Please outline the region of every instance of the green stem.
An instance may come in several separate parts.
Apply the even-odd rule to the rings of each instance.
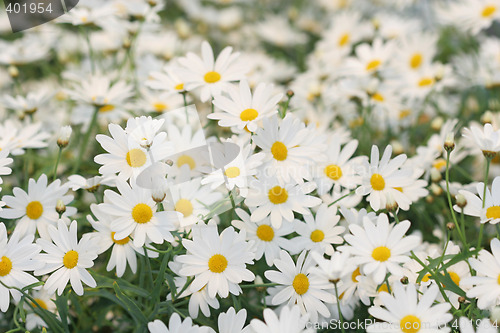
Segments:
[[[92,74],[95,74],[95,69],[94,54],[93,49],[91,44],[89,30],[87,29],[82,29],[83,33],[85,37],[86,41],[89,51],[89,56],[91,67]]]
[[[55,181],[57,177],[57,172],[58,164],[59,164],[62,153],[62,149],[60,146],[59,149],[55,165],[53,175],[53,181]]]
[[[95,109],[90,123],[81,143],[78,156],[77,161],[73,169],[73,174],[77,173],[79,170],[82,160],[84,154],[89,141],[90,136],[97,122],[97,118],[99,111],[99,107],[95,105]]]
[[[341,327],[341,329],[342,333],[346,333],[345,332],[343,325],[344,320],[343,317],[341,310],[340,304],[340,300],[339,298],[337,285],[336,283],[334,284],[335,288],[335,293],[337,301],[337,308],[338,310]]]
[[[328,204],[328,208],[329,207],[340,201],[345,198],[353,194],[354,192],[355,194],[355,190],[356,189],[352,190],[348,193],[339,198],[332,202],[333,203]]]
[[[486,157],[486,170],[484,180],[484,185],[482,203],[482,209],[486,208],[485,207],[486,192],[488,183],[489,171],[491,160],[493,158]],[[484,227],[485,223],[481,223],[480,228],[477,246],[478,250],[481,247],[484,230]]]
[[[465,236],[462,232],[462,231],[458,222],[453,208],[450,191],[449,188],[449,172],[450,156],[450,152],[447,151],[446,166],[445,176],[446,182],[447,196],[449,208],[455,225],[458,232],[460,238],[463,244],[465,250],[467,250],[468,249],[466,240]]]

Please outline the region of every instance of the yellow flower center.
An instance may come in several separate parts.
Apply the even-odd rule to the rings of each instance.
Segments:
[[[136,148],[135,148],[126,153],[126,160],[129,166],[135,168],[143,166],[146,162],[147,158],[145,153],[140,149]]]
[[[175,210],[183,214],[184,217],[187,217],[191,215],[193,211],[193,206],[191,202],[187,199],[182,199],[184,198],[180,199],[179,199],[175,205]]]
[[[366,65],[366,69],[367,71],[371,71],[376,69],[380,66],[382,62],[379,60],[372,60]]]
[[[26,214],[29,218],[33,220],[37,220],[43,213],[43,208],[42,204],[38,201],[33,201],[29,203],[26,208]]]
[[[357,277],[361,275],[359,266],[353,273],[352,272],[351,278],[354,283],[355,283],[359,282],[357,281]]]
[[[114,243],[120,245],[124,245],[128,243],[130,239],[131,238],[127,237],[123,239],[119,240],[117,240],[114,238],[115,232],[111,232],[111,237]]]
[[[384,246],[380,246],[376,248],[375,248],[372,253],[372,258],[378,261],[383,262],[384,262],[390,258],[391,254],[391,253],[390,249]]]
[[[497,9],[496,6],[491,5],[487,5],[483,10],[481,14],[483,16],[481,17],[487,18],[491,16],[495,13]]]
[[[160,113],[166,110],[168,107],[165,103],[159,102],[153,104],[153,107],[155,111]]]
[[[500,286],[500,273],[497,278],[497,282]]]
[[[500,206],[492,206],[488,208],[486,212],[486,217],[489,219],[495,219],[500,218]]]
[[[11,260],[7,257],[6,256],[2,256],[0,263],[0,276],[5,276],[9,274],[12,268],[12,264]]]
[[[370,183],[373,189],[377,191],[382,191],[385,187],[385,181],[383,177],[379,174],[376,174],[376,173],[371,176]]]
[[[378,287],[377,290],[378,293],[383,292],[387,292],[388,294],[388,288],[386,283],[384,283]]]
[[[213,71],[208,71],[204,76],[204,78],[205,82],[209,83],[213,83],[217,82],[221,79],[221,75],[217,72]]]
[[[419,331],[420,331],[421,326],[421,322],[419,318],[413,315],[408,315],[404,317],[403,317],[400,322],[400,328],[402,332],[407,333],[415,333]]]
[[[272,227],[268,225],[263,225],[265,224],[258,226],[256,233],[257,237],[263,241],[269,242],[273,240],[274,236],[274,231]]]
[[[301,273],[296,275],[293,281],[292,285],[294,289],[297,294],[302,295],[306,293],[308,291],[309,287],[309,281],[308,277],[304,274]]]
[[[350,35],[347,33],[346,33],[342,35],[338,42],[339,47],[340,46],[343,46],[347,44],[350,40]]]
[[[108,105],[105,105],[99,108],[99,112],[101,113],[104,113],[112,111],[115,109],[115,106],[110,104],[106,104]]]
[[[184,89],[184,83],[181,83],[177,84],[174,88],[175,90],[179,90],[179,91]]]
[[[36,303],[32,302],[31,301],[31,305],[34,307],[37,307],[37,305],[46,310],[48,310],[48,306],[47,306],[46,302],[41,299],[37,298],[36,298],[33,300],[37,302]]]
[[[286,202],[288,198],[288,194],[285,188],[283,188],[279,186],[275,186],[269,190],[268,195],[269,200],[274,204],[281,204]]]
[[[143,224],[149,222],[153,216],[153,212],[150,206],[146,204],[142,203],[138,203],[140,204],[135,205],[133,209],[132,210],[132,217],[136,223]]]
[[[228,265],[228,261],[227,261],[226,257],[220,254],[215,254],[210,258],[208,262],[209,270],[215,273],[220,273],[224,272]]]
[[[287,148],[282,142],[278,141],[277,141],[272,145],[271,150],[271,152],[273,156],[276,160],[281,161],[285,160],[287,157],[288,152]]]
[[[255,109],[251,108],[247,109],[245,109],[245,110],[241,112],[240,117],[241,120],[244,121],[250,121],[256,119],[259,114]]]
[[[320,242],[324,239],[325,235],[323,231],[318,229],[317,229],[312,232],[311,231],[310,238],[314,243]]]
[[[423,58],[421,54],[420,53],[416,53],[411,57],[410,62],[410,66],[411,68],[416,69],[421,65]]]
[[[459,275],[457,273],[453,272],[449,272],[447,273],[451,276],[450,277],[454,283],[458,286],[459,286],[460,280],[461,280]]]
[[[324,171],[327,177],[333,180],[337,180],[341,178],[342,176],[342,170],[338,165],[332,164],[325,167]]]
[[[179,168],[186,164],[188,164],[191,170],[192,170],[195,168],[196,164],[193,158],[187,155],[183,155],[179,157],[177,161],[177,164]]]
[[[239,176],[240,174],[240,169],[237,167],[230,167],[225,170],[225,175],[229,178],[235,178]]]
[[[78,252],[74,251],[75,250],[70,250],[64,255],[63,259],[63,263],[66,268],[71,269],[77,266],[79,256]]]
[[[405,109],[407,110],[401,110],[399,114],[399,119],[403,119],[411,115],[411,110]]]
[[[438,170],[440,170],[446,166],[446,161],[444,159],[440,158],[436,160],[435,160],[433,164],[433,167],[437,169]]]
[[[426,78],[422,78],[419,82],[419,84],[418,82],[419,87],[425,87],[433,84],[434,83],[434,79],[427,77]]]
[[[384,102],[385,100],[384,96],[377,92],[378,93],[373,94],[371,98],[376,101],[379,102]]]

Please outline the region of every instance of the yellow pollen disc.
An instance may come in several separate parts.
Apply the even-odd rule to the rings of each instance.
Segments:
[[[156,112],[160,112],[160,113],[166,110],[168,107],[165,103],[159,102],[153,104],[153,107]]]
[[[196,164],[193,158],[187,155],[183,155],[179,157],[177,161],[177,165],[179,168],[186,164],[188,164],[191,170],[192,170],[195,168]]]
[[[410,62],[410,66],[411,68],[416,69],[421,65],[423,58],[421,54],[420,53],[416,53],[411,57]]]
[[[268,225],[263,225],[265,224],[258,226],[256,233],[257,237],[263,241],[269,242],[273,240],[274,236],[274,231],[272,227]]]
[[[114,243],[120,245],[124,245],[128,243],[130,239],[131,238],[127,237],[123,239],[119,240],[117,240],[114,238],[115,232],[111,232],[111,237]]]
[[[224,272],[227,267],[228,263],[227,259],[223,255],[219,254],[215,254],[209,259],[208,264],[209,270],[213,272],[214,273],[220,273]]]
[[[500,286],[500,273],[497,278],[497,282]]]
[[[403,317],[400,322],[400,328],[402,332],[407,333],[415,333],[419,331],[420,331],[421,326],[421,322],[419,318],[413,315],[408,315],[404,317]]]
[[[486,212],[486,217],[489,219],[495,219],[500,218],[500,206],[492,206],[488,208]]]
[[[269,190],[268,195],[269,200],[274,204],[281,204],[286,202],[288,198],[288,194],[285,188],[283,188],[279,186],[275,186]]]
[[[77,266],[79,256],[78,252],[74,251],[75,250],[70,250],[64,255],[63,259],[63,263],[66,268],[71,269]]]
[[[271,148],[271,152],[273,156],[276,160],[281,161],[285,160],[287,157],[288,152],[287,148],[282,142],[278,141],[275,141]]]
[[[132,217],[136,223],[143,224],[149,222],[153,216],[153,212],[150,206],[146,204],[142,203],[138,203],[132,210]]]
[[[377,69],[381,64],[382,62],[379,60],[373,60],[366,65],[366,70],[369,71]]]
[[[99,112],[104,113],[112,111],[115,109],[115,106],[108,104],[109,105],[105,105],[99,108]]]
[[[310,238],[314,243],[320,242],[324,239],[325,235],[323,231],[318,229],[317,229],[312,232],[311,231]]]
[[[237,167],[230,167],[225,170],[225,175],[229,178],[235,178],[239,176],[240,174],[240,169]]]
[[[48,308],[46,302],[41,299],[37,298],[35,298],[36,304],[33,302],[31,302],[31,304],[33,307],[37,307],[37,304],[42,308],[46,310],[48,310]]]
[[[418,84],[419,86],[420,87],[424,87],[432,85],[434,83],[434,79],[426,77],[426,78],[421,79]]]
[[[481,13],[482,17],[487,18],[491,16],[496,12],[497,8],[495,6],[489,5],[490,6],[486,6]]]
[[[411,115],[411,110],[405,109],[407,110],[401,110],[399,114],[399,119],[403,119]]]
[[[359,282],[357,281],[357,277],[361,275],[359,266],[353,273],[352,272],[351,278],[354,283],[355,283]]]
[[[293,281],[292,285],[294,289],[297,294],[302,295],[306,293],[308,291],[309,287],[309,281],[308,277],[304,274],[301,273],[296,275]]]
[[[347,44],[350,40],[350,37],[348,33],[344,33],[346,34],[342,35],[338,42],[339,47],[340,46],[343,46]]]
[[[380,102],[384,102],[385,100],[385,98],[381,94],[377,92],[378,93],[373,94],[371,98],[376,101]]]
[[[433,164],[433,167],[437,169],[438,170],[440,170],[446,166],[446,161],[444,159],[440,158],[436,160],[435,160]]]
[[[204,78],[205,82],[209,83],[213,83],[217,82],[221,79],[221,75],[218,72],[212,71],[205,73]]]
[[[43,213],[43,208],[42,204],[38,201],[33,201],[29,203],[26,208],[26,214],[29,218],[33,220],[38,220],[36,219],[40,218]]]
[[[184,88],[184,83],[180,83],[178,84],[173,88],[176,90],[183,90]]]
[[[193,211],[193,206],[191,202],[187,199],[179,199],[175,205],[175,210],[183,214],[184,217],[187,217],[191,215]]]
[[[429,274],[428,272],[422,279],[421,281],[424,282],[428,282],[431,276],[430,272]]]
[[[9,274],[12,268],[12,264],[11,260],[7,257],[6,256],[2,256],[0,263],[0,276],[5,276]]]
[[[143,166],[146,162],[147,158],[145,153],[141,150],[137,148],[135,148],[126,153],[126,160],[129,166],[134,168]]]
[[[372,258],[378,261],[383,262],[387,261],[390,257],[391,256],[391,252],[390,249],[384,246],[380,246],[376,248],[375,248],[372,253]]]
[[[371,185],[374,190],[378,191],[382,191],[385,187],[385,181],[383,177],[379,174],[374,174],[371,176],[370,183]]]
[[[241,112],[240,117],[241,120],[244,121],[250,121],[256,119],[259,114],[255,109],[251,108],[247,109],[245,109],[245,110]]]
[[[399,191],[399,192],[403,192],[403,188],[401,187],[395,187],[393,188]]]
[[[459,275],[457,273],[453,272],[449,272],[447,273],[451,276],[450,277],[454,283],[458,286],[459,286],[460,280],[461,280]]]
[[[342,176],[342,170],[338,165],[332,164],[325,167],[324,171],[327,177],[333,180],[337,180],[341,178]]]
[[[378,293],[383,292],[387,292],[388,294],[388,288],[386,284],[387,283],[383,283],[382,285],[378,287],[377,291]]]

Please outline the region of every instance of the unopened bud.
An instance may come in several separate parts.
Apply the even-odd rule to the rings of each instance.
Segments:
[[[493,113],[490,111],[488,110],[484,112],[484,113],[481,117],[481,121],[483,125],[488,123],[491,124],[493,120]]]
[[[263,284],[264,282],[261,276],[257,275],[254,281],[255,284],[260,285],[258,284]],[[265,291],[265,287],[256,287],[256,290],[260,292],[264,292]]]
[[[453,222],[449,222],[446,224],[446,228],[449,230],[451,230],[455,229],[455,224]]]
[[[434,197],[430,195],[428,195],[428,197],[427,195],[425,199],[426,201],[426,202],[430,204],[434,202]]]
[[[500,320],[500,307],[498,306],[494,307],[490,310],[490,319],[492,323],[499,322]]]
[[[409,280],[407,276],[405,276],[401,278],[400,281],[401,283],[406,285],[407,284],[409,283]]]
[[[394,198],[391,194],[388,194],[387,199],[386,206],[386,210],[389,212],[394,212],[398,209],[398,205]]]
[[[19,75],[19,71],[17,67],[13,65],[8,67],[8,71],[9,75],[13,78],[17,78]]]
[[[294,92],[293,91],[289,89],[288,91],[287,89],[286,95],[288,98],[292,98],[294,96]]]
[[[455,197],[456,203],[459,208],[463,208],[467,205],[467,201],[464,195],[460,194],[457,194]]]
[[[432,183],[430,187],[430,189],[433,195],[435,196],[439,196],[443,193],[443,189],[438,185],[434,183]]]
[[[435,168],[431,168],[430,175],[432,182],[437,183],[441,181],[442,179],[442,175],[440,171]]]
[[[61,199],[59,199],[56,204],[56,212],[60,215],[61,215],[66,211],[66,207],[64,203]]]
[[[438,118],[434,118],[431,123],[431,128],[435,131],[439,131],[441,128],[444,122],[443,118],[441,117],[436,117]]]
[[[486,158],[490,160],[494,158],[496,156],[497,152],[486,150],[482,150],[483,154]]]
[[[446,136],[446,138],[444,144],[444,149],[448,152],[450,152],[454,150],[455,146],[454,134],[453,132],[449,132]]]
[[[153,200],[157,203],[163,202],[166,196],[166,188],[163,186],[162,186],[155,188],[152,192],[152,196]]]
[[[57,140],[57,144],[61,149],[67,147],[69,143],[69,139],[70,139],[72,133],[72,129],[71,126],[64,126],[60,129],[59,134]]]
[[[465,297],[461,296],[458,298],[458,302],[461,303],[465,303],[466,300]]]
[[[143,138],[140,142],[140,146],[145,149],[149,149],[152,146],[153,142],[149,141],[150,140]]]
[[[165,163],[170,166],[171,166],[175,163],[173,161],[169,159],[168,161],[167,159]]]
[[[404,148],[402,144],[398,141],[396,140],[392,140],[390,143],[393,148],[393,154],[396,155],[403,154],[404,152]]]

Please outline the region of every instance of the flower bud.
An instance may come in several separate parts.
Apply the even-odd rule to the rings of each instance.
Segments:
[[[67,145],[68,147],[70,136],[71,138],[72,130],[71,126],[67,125],[69,126],[64,126],[60,129],[59,134],[57,140],[57,144],[61,149],[66,147]]]
[[[447,132],[446,138],[444,144],[444,149],[448,152],[450,152],[454,150],[455,146],[454,134],[453,132],[449,132],[448,134]]]
[[[490,311],[490,318],[491,322],[499,322],[500,320],[500,306],[495,306],[497,307],[493,307]]]
[[[152,190],[152,197],[155,202],[158,203],[162,202],[165,198],[166,196],[167,190],[166,186],[158,186]]]
[[[444,122],[443,118],[441,117],[436,117],[438,118],[434,118],[431,123],[431,128],[435,131],[439,131],[441,128]]]
[[[430,189],[433,195],[435,196],[439,196],[443,193],[443,189],[438,185],[434,183],[432,183],[430,187]]]
[[[64,203],[61,199],[59,199],[56,204],[56,212],[60,215],[61,215],[66,211],[66,207]]]
[[[170,166],[171,166],[175,163],[173,161],[169,159],[170,160],[166,160],[165,163]]]
[[[294,96],[294,92],[293,91],[289,89],[288,91],[287,89],[286,95],[288,98],[292,98]]]
[[[409,280],[407,276],[403,276],[400,280],[401,283],[406,285],[407,284],[409,283]]]
[[[403,154],[404,152],[404,148],[402,144],[398,141],[396,140],[392,140],[390,143],[390,144],[393,148],[393,154],[396,155]]]
[[[484,113],[481,117],[481,121],[483,125],[489,123],[491,124],[493,120],[493,113],[489,110],[488,110],[484,112]]]
[[[467,201],[464,195],[460,194],[457,194],[455,197],[457,206],[460,208],[463,208],[467,205]]]
[[[431,168],[430,175],[432,182],[437,183],[441,181],[442,180],[442,176],[440,171],[435,168]]]
[[[461,296],[458,298],[458,302],[461,303],[465,303],[466,300],[465,297]]]
[[[19,75],[19,71],[17,67],[13,65],[8,67],[8,71],[9,75],[13,78],[17,78]]]
[[[398,205],[393,196],[389,193],[387,196],[386,209],[389,212],[394,212],[398,209]]]
[[[446,228],[451,231],[452,230],[455,228],[455,224],[453,222],[449,222],[446,224]]]

